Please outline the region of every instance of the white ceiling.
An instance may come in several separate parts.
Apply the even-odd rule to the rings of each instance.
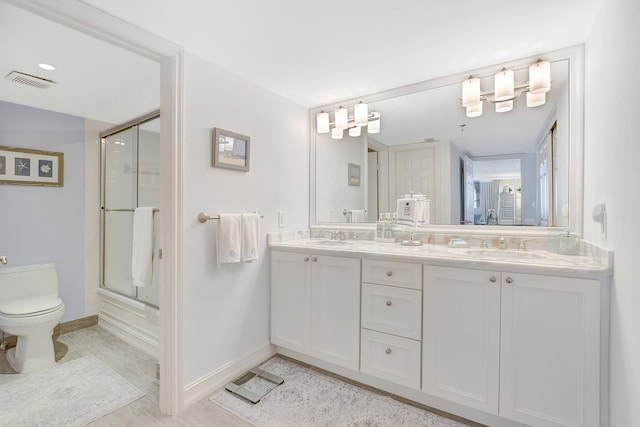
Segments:
[[[183,46],[186,50],[306,107],[313,107],[434,78],[492,65],[557,49],[584,43],[604,0],[538,0],[534,1],[494,0],[325,0],[321,1],[305,0],[155,0],[84,0],[88,3]]]
[[[108,123],[119,124],[159,108],[160,88],[159,84],[160,70],[158,63],[114,46],[54,22],[0,1],[0,100],[103,121]],[[55,81],[56,84],[46,89],[40,89],[12,82],[3,78],[13,70]],[[56,71],[47,71],[37,67],[42,62],[57,66]]]
[[[586,40],[603,0],[539,0],[534,3],[509,0],[489,0],[481,3],[476,0],[441,1],[427,0],[351,0],[347,1],[259,0],[209,1],[187,0],[84,0],[96,7],[181,45],[184,49],[297,103],[309,108],[434,78],[457,73],[582,43]],[[0,1],[0,73],[3,77],[11,71],[16,70],[54,80],[57,85],[43,91],[0,79],[0,99],[119,124],[159,107],[159,67],[157,63],[32,14]],[[39,61],[52,63],[59,68],[52,73],[37,68]],[[416,137],[454,137],[439,131],[434,134],[422,129]]]

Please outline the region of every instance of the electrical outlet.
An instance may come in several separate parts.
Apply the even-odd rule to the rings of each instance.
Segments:
[[[285,226],[285,212],[283,211],[278,211],[278,227],[280,228],[284,228]]]

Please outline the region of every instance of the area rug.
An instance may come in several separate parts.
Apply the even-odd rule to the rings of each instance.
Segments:
[[[0,386],[0,425],[33,427],[38,426],[56,427],[83,426],[143,396],[145,394],[107,366],[93,355],[87,355],[68,362],[60,363],[50,368],[29,374]]]
[[[372,392],[279,358],[275,357],[259,367],[285,379],[284,383],[277,387],[256,404],[250,403],[223,389],[211,396],[209,400],[258,427],[347,426],[413,426],[436,427],[459,427],[465,425],[379,394]]]

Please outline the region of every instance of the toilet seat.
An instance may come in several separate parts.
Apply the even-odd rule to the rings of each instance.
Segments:
[[[46,315],[60,309],[63,304],[62,300],[56,296],[37,296],[10,301],[0,306],[0,315],[7,318],[20,318]]]

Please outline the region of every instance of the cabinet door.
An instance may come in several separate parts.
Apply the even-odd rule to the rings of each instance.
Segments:
[[[310,277],[311,271],[310,264],[311,255],[272,251],[271,258],[271,343],[303,353],[308,354],[310,346]]]
[[[502,313],[500,415],[524,423],[539,426],[598,426],[600,421],[599,406],[600,318],[600,290],[599,281],[513,273],[502,273]]]
[[[360,259],[355,259],[320,255],[312,257],[311,316],[311,354],[316,357],[357,371],[359,367],[360,317]]]
[[[499,380],[500,290],[500,274],[496,272],[444,267],[424,266],[423,309],[423,391],[470,407],[497,414],[498,410]]]

